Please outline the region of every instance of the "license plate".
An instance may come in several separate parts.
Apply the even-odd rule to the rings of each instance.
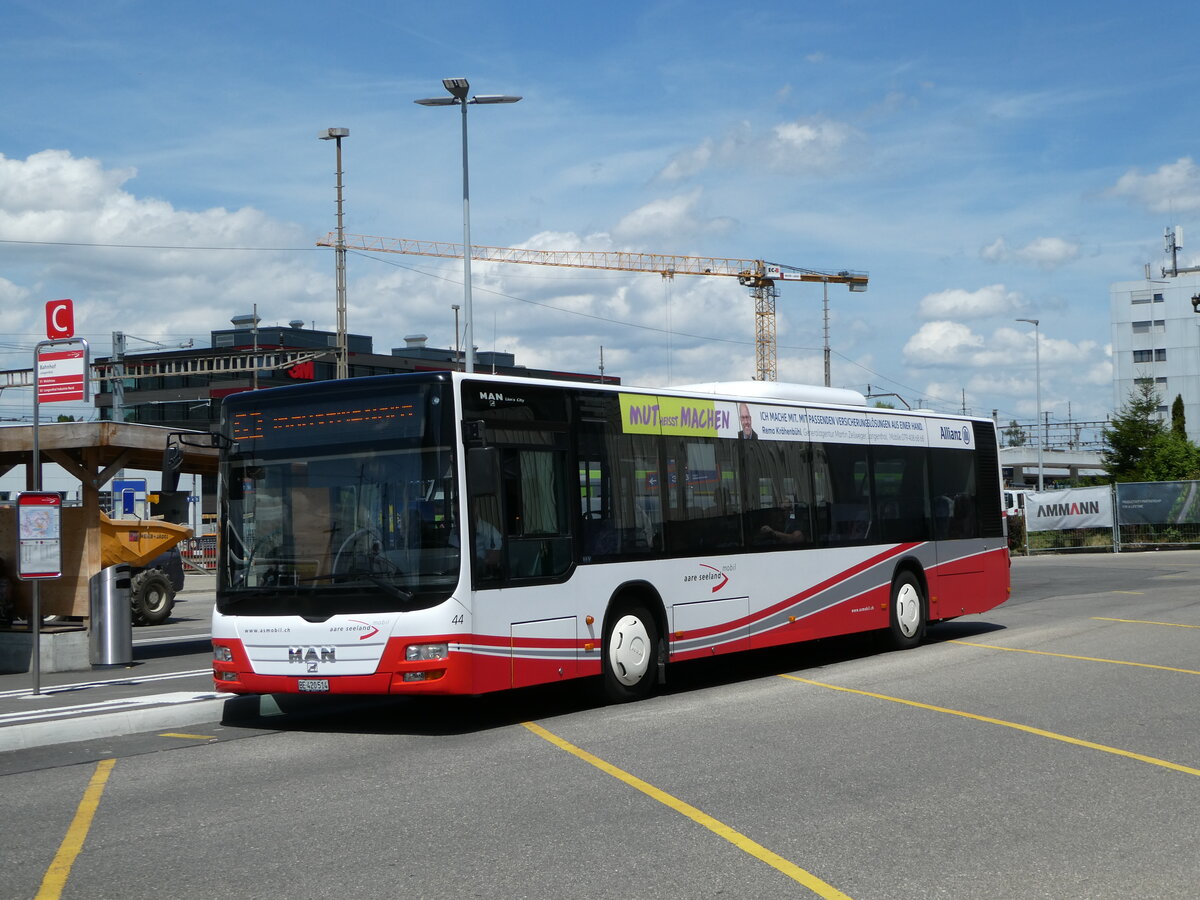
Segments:
[[[329,679],[299,679],[298,688],[299,692],[329,692]]]

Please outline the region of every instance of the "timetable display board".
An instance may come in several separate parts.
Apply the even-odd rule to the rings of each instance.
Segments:
[[[39,580],[56,579],[62,577],[62,539],[61,496],[55,492],[20,492],[17,498],[18,524],[18,575],[21,580]]]

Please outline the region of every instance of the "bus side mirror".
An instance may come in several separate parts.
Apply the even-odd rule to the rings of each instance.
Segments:
[[[473,447],[467,449],[467,488],[470,497],[496,495],[498,491],[500,469],[499,462],[499,451],[493,447],[483,448]]]
[[[163,457],[161,489],[165,494],[177,491],[179,478],[183,460],[183,452],[179,446],[169,443],[165,448]]]

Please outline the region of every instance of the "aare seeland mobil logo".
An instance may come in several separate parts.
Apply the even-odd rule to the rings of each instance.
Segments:
[[[733,570],[734,566],[728,566],[723,570],[707,564],[699,564],[700,568],[708,571],[684,575],[682,580],[686,583],[711,583],[710,591],[714,593],[720,591],[730,581],[728,572]]]

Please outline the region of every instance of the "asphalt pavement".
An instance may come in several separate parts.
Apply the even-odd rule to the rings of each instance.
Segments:
[[[189,573],[170,620],[161,626],[133,628],[133,659],[130,665],[92,667],[90,671],[42,673],[38,693],[34,694],[32,673],[0,674],[0,753],[156,731],[175,731],[206,723],[268,727],[271,719],[281,715],[296,717],[325,712],[320,697],[220,694],[214,691],[211,676],[211,614],[215,599],[215,577]],[[1014,579],[1020,567],[1028,567],[1017,595],[1005,610],[1069,589],[1074,565],[1090,561],[1066,556],[1014,560]],[[1111,589],[1142,587],[1150,569],[1196,566],[1200,551],[1179,551],[1169,554],[1123,554],[1106,559]],[[1066,586],[1055,578],[1068,579]]]

